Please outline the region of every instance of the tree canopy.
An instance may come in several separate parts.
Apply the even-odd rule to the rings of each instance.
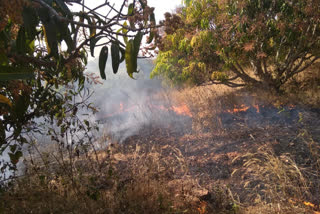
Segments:
[[[89,130],[88,121],[74,120],[80,107],[95,111],[94,107],[84,102],[90,94],[84,88],[84,84],[89,78],[84,75],[84,69],[87,62],[88,54],[94,55],[94,49],[102,46],[99,58],[100,75],[102,79],[106,78],[105,70],[106,62],[111,54],[113,72],[117,73],[119,64],[125,61],[129,77],[133,77],[133,73],[137,71],[137,60],[143,35],[149,34],[147,43],[151,43],[156,36],[155,31],[156,26],[153,9],[148,6],[146,0],[132,1],[123,0],[112,3],[105,1],[93,8],[83,0],[14,0],[10,1],[0,0],[0,150],[0,156],[9,147],[11,163],[16,164],[22,155],[21,146],[28,142],[25,134],[29,132],[35,132],[52,135],[52,140],[60,140],[48,130],[42,130],[36,118],[43,118],[51,123],[55,123],[60,128],[60,135],[64,136],[69,128]],[[0,163],[1,171],[6,167]],[[75,99],[79,96],[83,99]]]
[[[316,0],[257,0],[224,1],[220,0],[190,0],[185,2],[185,6],[175,14],[167,14],[165,22],[164,35],[159,46],[160,50],[152,76],[161,75],[176,83],[183,83],[188,82],[195,85],[207,83],[225,84],[234,87],[247,85],[256,86],[262,86],[279,91],[284,84],[297,74],[305,70],[320,58],[320,18],[320,2]]]

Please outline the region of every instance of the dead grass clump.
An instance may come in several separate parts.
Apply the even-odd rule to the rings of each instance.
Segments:
[[[314,107],[318,107],[320,104],[320,69],[320,62],[316,62],[307,70],[301,73],[296,76],[289,82],[284,86],[285,90],[289,97],[288,98],[297,102],[308,105]]]
[[[272,149],[265,146],[259,148],[257,152],[252,153],[248,153],[237,158],[234,161],[241,158],[243,162],[243,167],[235,170],[232,174],[239,177],[242,181],[243,188],[247,190],[247,197],[255,204],[248,207],[248,213],[291,213],[296,212],[300,213],[303,211],[309,210],[302,203],[311,199],[312,195],[310,190],[312,184],[310,179],[306,176],[309,169],[298,166],[296,162],[291,158],[290,154],[284,154],[277,156]]]
[[[169,146],[163,148],[155,146],[150,149],[137,145],[134,152],[122,153],[120,146],[110,146],[107,151],[100,151],[95,154],[91,154],[70,160],[66,158],[57,158],[62,162],[43,165],[33,163],[29,163],[25,176],[8,185],[0,195],[0,207],[1,213],[124,213],[197,213],[199,198],[198,200],[195,192],[199,191],[195,180],[187,176],[188,169],[181,152],[176,148]],[[172,155],[164,157],[163,152]]]
[[[223,125],[221,121],[221,118],[217,115],[222,112],[225,107],[223,102],[229,93],[229,96],[235,90],[224,86],[220,86],[214,85],[212,86],[207,86],[191,88],[185,89],[179,92],[175,92],[172,96],[180,102],[187,104],[191,111],[193,116],[192,121],[192,130],[197,133],[198,132],[213,132],[217,133],[223,131]],[[236,100],[231,101],[233,98],[229,97],[231,103]]]

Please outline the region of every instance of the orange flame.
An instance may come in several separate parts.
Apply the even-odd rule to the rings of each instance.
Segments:
[[[187,116],[192,117],[192,114],[189,109],[187,105],[185,104],[178,106],[172,106],[172,110],[177,114]]]
[[[235,106],[234,109],[230,110],[227,110],[228,113],[234,113],[243,112],[247,111],[250,107],[252,107],[256,109],[257,113],[260,113],[260,109],[259,105],[245,106],[247,105],[242,104],[239,106]]]
[[[251,107],[246,106],[244,104],[240,105],[237,109],[235,106],[235,108],[231,110],[227,110],[227,112],[232,113],[245,112],[246,111]]]
[[[179,106],[173,106],[167,107],[163,105],[156,105],[149,103],[148,106],[153,109],[157,109],[163,111],[168,111],[166,112],[172,111],[176,113],[178,115],[180,115],[192,117],[192,114],[190,110],[186,104],[182,104]],[[107,115],[106,116],[106,117],[110,117],[124,112],[129,112],[135,110],[133,109],[140,107],[137,105],[130,106],[125,108],[123,103],[120,103],[119,106],[118,110],[114,112]]]

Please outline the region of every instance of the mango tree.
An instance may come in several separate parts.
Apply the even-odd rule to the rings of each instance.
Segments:
[[[26,133],[35,132],[43,134],[51,134],[48,130],[40,128],[37,118],[43,118],[51,123],[55,123],[61,130],[60,134],[64,135],[70,126],[88,131],[88,121],[66,120],[76,117],[79,108],[83,107],[95,111],[94,107],[83,100],[77,102],[74,98],[85,93],[84,84],[88,79],[83,73],[89,54],[94,58],[94,49],[102,46],[99,58],[99,67],[102,80],[106,78],[105,67],[109,55],[107,50],[110,50],[113,69],[114,74],[118,71],[119,64],[125,61],[128,75],[132,77],[134,72],[137,72],[137,59],[143,35],[154,36],[155,23],[153,9],[148,6],[146,0],[120,1],[103,1],[99,4],[91,5],[93,1],[75,0],[14,0],[10,1],[0,0],[0,158],[5,150],[9,152],[11,163],[16,164],[22,155],[21,146],[27,143]],[[0,165],[1,170],[5,170],[5,165]],[[51,140],[57,140],[53,135]]]
[[[299,1],[293,0],[236,0],[225,1],[219,0],[187,0],[183,8],[175,15],[167,14],[165,25],[165,33],[159,47],[160,51],[152,76],[163,75],[167,78],[180,83],[189,82],[193,84],[225,84],[232,87],[245,86],[265,87],[280,92],[282,86],[299,73],[305,70],[320,58],[320,2],[316,0],[303,0]]]

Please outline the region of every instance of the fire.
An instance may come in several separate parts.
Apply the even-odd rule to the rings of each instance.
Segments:
[[[305,205],[305,206],[310,208],[313,209],[319,208],[320,207],[316,207],[318,206],[310,202],[304,201],[301,202]],[[289,202],[296,205],[296,204],[300,203],[299,200],[295,199],[289,199]],[[313,211],[313,214],[320,214],[320,212],[316,211]]]
[[[260,113],[260,109],[259,105],[245,106],[247,105],[242,104],[239,106],[234,106],[234,109],[231,110],[227,110],[228,113],[234,113],[245,112],[252,107],[256,109],[257,113]]]
[[[259,105],[254,105],[252,106],[256,109],[257,113],[260,113],[260,109]]]
[[[178,115],[192,117],[192,114],[190,110],[186,104],[182,104],[178,106],[170,106],[166,107],[165,105],[157,105],[150,103],[149,102],[146,106],[152,110],[157,110],[169,112],[171,111],[176,113]],[[139,106],[138,105],[134,105],[127,107],[126,108],[122,102],[119,105],[118,110],[105,116],[106,118],[126,112],[134,111],[134,110],[139,108]]]
[[[177,114],[187,116],[192,117],[192,114],[189,109],[187,105],[185,104],[178,106],[172,106],[172,110]]]
[[[251,107],[246,106],[243,104],[238,107],[235,107],[235,108],[231,110],[227,110],[227,112],[232,113],[245,112],[246,111]]]

